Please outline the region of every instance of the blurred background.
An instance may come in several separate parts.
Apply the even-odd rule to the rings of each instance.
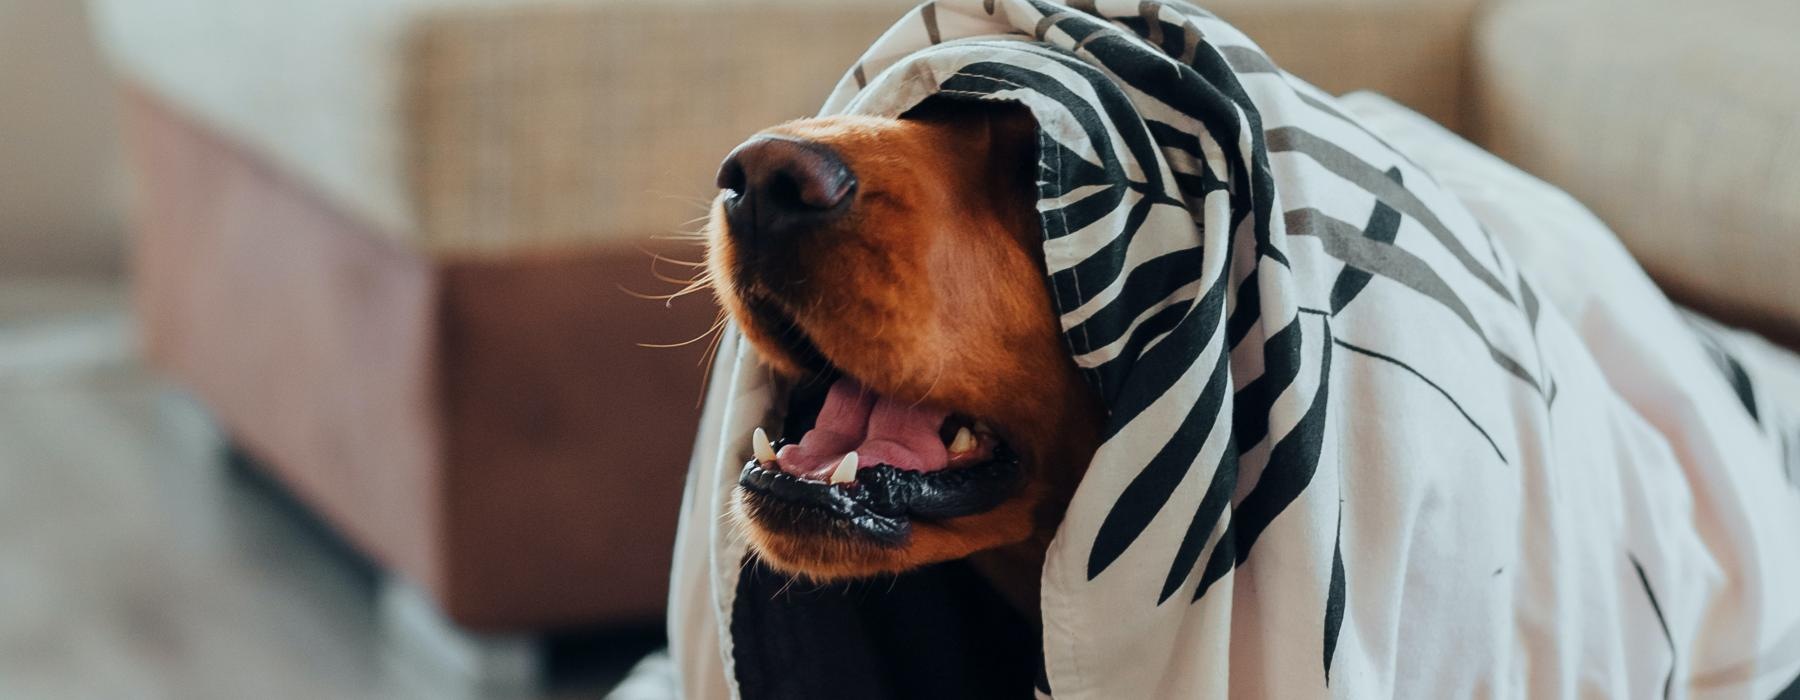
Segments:
[[[658,648],[673,532],[715,308],[705,292],[675,298],[701,254],[693,240],[719,157],[758,128],[811,113],[859,53],[913,2],[901,0],[0,0],[0,698],[600,698],[643,654]],[[1788,0],[1710,3],[1507,0],[1225,0],[1204,4],[1237,23],[1290,71],[1331,91],[1379,90],[1567,190],[1596,211],[1678,301],[1800,348],[1800,50],[1800,7]]]

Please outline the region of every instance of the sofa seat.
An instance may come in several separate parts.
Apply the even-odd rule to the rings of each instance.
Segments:
[[[116,66],[132,81],[318,192],[326,201],[385,238],[438,255],[487,254],[603,243],[632,244],[649,234],[671,232],[704,212],[718,158],[761,126],[810,115],[846,67],[912,0],[788,0],[778,11],[754,2],[616,0],[323,0],[315,1],[93,0],[95,23]]]
[[[705,210],[718,158],[746,135],[770,123],[811,113],[843,67],[905,3],[867,2],[859,12],[825,12],[828,3],[802,1],[783,12],[698,0],[670,3],[587,0],[243,0],[235,2],[92,0],[96,29],[120,77],[135,187],[133,285],[147,359],[207,405],[237,445],[385,573],[427,595],[448,620],[472,632],[533,634],[566,627],[653,623],[664,607],[675,516],[700,393],[705,343],[678,344],[704,334],[716,311],[704,293],[665,303],[633,296],[675,291],[668,279],[692,271],[650,257],[697,258],[693,243],[667,240]]]
[[[1800,3],[1782,0],[1736,0],[1715,3],[1594,1],[1496,3],[1474,30],[1474,136],[1489,150],[1570,193],[1600,216],[1670,295],[1724,321],[1751,327],[1800,349],[1800,201],[1800,45],[1793,36],[1800,23]]]

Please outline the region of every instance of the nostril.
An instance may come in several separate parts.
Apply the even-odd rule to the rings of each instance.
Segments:
[[[744,167],[735,157],[730,157],[722,164],[716,178],[716,186],[721,189],[730,191],[732,196],[741,196],[745,190],[747,177]]]
[[[835,208],[847,198],[856,181],[846,166],[833,155],[811,159],[804,159],[796,163],[796,169],[788,171],[785,186],[789,188],[795,202],[805,207],[818,210],[827,210]]]
[[[796,210],[811,206],[805,199],[802,193],[802,187],[792,173],[786,172],[779,172],[772,175],[760,193],[770,205],[783,208]]]
[[[848,210],[857,181],[848,164],[830,147],[821,143],[777,135],[766,135],[753,138],[738,147],[721,164],[716,181],[719,188],[730,191],[724,202],[727,222],[733,235],[765,245],[787,236],[822,227]]]

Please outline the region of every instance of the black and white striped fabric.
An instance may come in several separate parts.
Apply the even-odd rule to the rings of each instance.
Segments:
[[[1453,191],[1328,95],[1281,71],[1234,27],[1186,3],[1154,1],[939,0],[916,9],[875,43],[829,99],[823,113],[898,115],[931,95],[1024,103],[1041,125],[1040,201],[1047,275],[1071,354],[1109,406],[1105,438],[1051,548],[1043,575],[1042,692],[1061,698],[1214,697],[1769,697],[1800,675],[1800,503],[1782,441],[1800,430],[1800,412],[1765,394],[1716,333],[1682,330],[1647,340],[1623,321],[1644,313],[1649,329],[1676,312],[1647,282],[1589,305],[1559,280],[1548,297],[1490,229],[1521,227],[1478,215]],[[768,423],[774,392],[752,349],[729,337],[710,395],[678,552],[671,634],[689,698],[726,697],[738,681],[731,628],[746,547],[722,516],[752,428]],[[1614,243],[1584,262],[1538,257],[1549,270],[1637,269]]]

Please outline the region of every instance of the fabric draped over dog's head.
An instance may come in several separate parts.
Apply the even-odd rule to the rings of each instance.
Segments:
[[[1041,583],[1043,686],[1060,698],[1447,696],[1484,688],[1501,695],[1582,686],[1602,695],[1638,696],[1699,665],[1683,642],[1712,634],[1702,615],[1721,585],[1712,540],[1652,521],[1691,496],[1641,475],[1682,469],[1663,437],[1619,399],[1576,331],[1536,294],[1519,267],[1454,196],[1339,108],[1334,98],[1279,70],[1251,40],[1207,12],[1173,1],[942,0],[920,6],[880,38],[831,95],[822,112],[897,116],[930,96],[1023,103],[1041,127],[1039,199],[1047,279],[1071,355],[1108,408],[1103,441],[1051,547]],[[739,599],[746,545],[723,516],[753,428],[768,423],[774,392],[750,347],[728,331],[707,404],[676,561],[674,641],[686,675],[737,684],[771,669],[743,667],[752,639],[733,638],[767,601]],[[1722,442],[1762,460],[1754,417],[1712,418]],[[1725,656],[1755,647],[1725,643]],[[807,664],[831,665],[829,649]]]

